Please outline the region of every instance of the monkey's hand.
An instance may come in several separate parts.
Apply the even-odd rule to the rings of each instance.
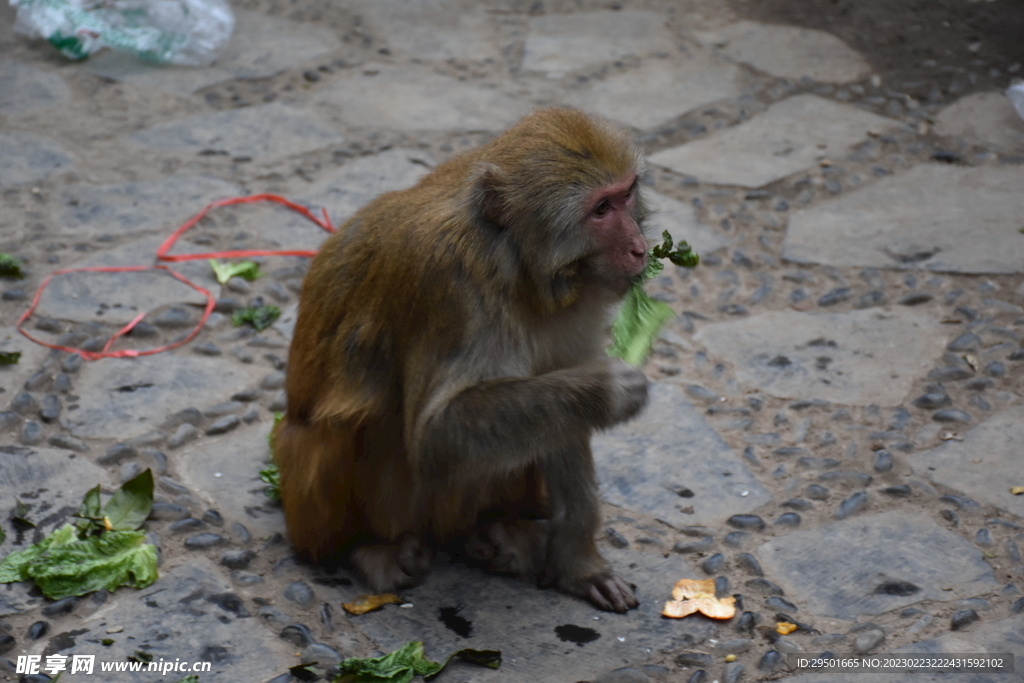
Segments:
[[[624,613],[639,606],[639,602],[636,598],[633,587],[621,576],[612,570],[608,569],[589,576],[575,579],[559,578],[554,582],[559,590],[584,598],[602,610]]]
[[[594,377],[606,388],[607,404],[607,422],[595,426],[608,427],[628,420],[635,416],[648,404],[648,381],[645,375],[637,368],[617,358],[607,357],[599,357],[585,364],[594,373]]]
[[[372,588],[378,592],[386,592],[418,584],[428,572],[433,556],[433,550],[413,534],[405,534],[392,544],[362,545],[352,552],[351,561],[361,572]]]

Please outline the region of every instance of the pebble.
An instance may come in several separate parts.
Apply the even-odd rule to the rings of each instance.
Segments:
[[[248,529],[242,524],[238,522],[232,522],[229,527],[229,531],[238,543],[247,544],[253,539]]]
[[[613,547],[621,549],[629,546],[629,542],[622,534],[612,527],[608,527],[606,530],[606,538]]]
[[[261,576],[248,572],[234,570],[230,575],[232,580],[236,585],[243,586],[252,586],[263,582],[263,578]]]
[[[12,288],[4,291],[0,297],[3,301],[21,301],[27,299],[27,294],[23,289],[17,288]]]
[[[934,410],[946,407],[951,404],[951,399],[947,394],[940,392],[928,392],[914,399],[911,403],[914,407],[926,410]]]
[[[1010,610],[1014,613],[1024,613],[1024,596],[1013,603]]]
[[[228,592],[208,595],[206,601],[216,605],[225,611],[235,614],[239,618],[245,618],[251,616],[250,612],[246,609],[242,600],[238,595]]]
[[[937,382],[957,381],[971,378],[973,375],[972,371],[959,367],[943,367],[934,369],[928,373],[927,378],[932,381]]]
[[[836,515],[836,519],[844,519],[866,507],[868,500],[868,495],[865,491],[860,491],[846,498],[840,505]]]
[[[171,503],[154,503],[151,510],[149,518],[154,520],[167,521],[177,521],[187,519],[190,513],[186,507]]]
[[[758,669],[766,673],[770,673],[781,667],[786,658],[777,650],[769,650],[760,656],[762,657],[758,662]]]
[[[957,601],[954,605],[956,608],[969,609],[973,609],[977,611],[985,611],[991,609],[993,605],[987,600],[980,598],[969,598]]]
[[[282,389],[275,394],[268,408],[272,412],[284,412],[287,407],[287,399],[286,392]]]
[[[22,420],[21,416],[12,411],[4,411],[0,413],[0,432],[6,432],[21,424]]]
[[[35,324],[35,328],[39,330],[56,334],[59,334],[63,332],[63,325],[59,322],[51,318],[44,318],[39,319]]]
[[[818,299],[817,305],[825,307],[835,305],[849,299],[852,293],[852,289],[848,287],[838,287],[831,290]]]
[[[680,541],[674,544],[673,551],[681,554],[702,553],[710,549],[714,543],[714,538],[711,536],[706,536],[701,541],[686,543]]]
[[[119,464],[124,460],[136,457],[138,453],[135,447],[124,443],[120,443],[112,446],[102,455],[96,458],[96,463],[105,466],[110,465]]]
[[[326,645],[317,643],[313,643],[304,649],[301,656],[301,662],[304,664],[316,663],[320,669],[325,669],[341,662],[345,658],[336,650]]]
[[[940,497],[940,501],[955,505],[958,509],[967,512],[981,512],[981,506],[978,502],[968,497],[954,494],[947,494]]]
[[[714,582],[715,586],[715,594],[717,598],[722,598],[729,595],[730,584],[728,578],[724,576],[720,576],[715,578]]]
[[[72,596],[57,600],[43,607],[40,613],[44,616],[53,617],[66,615],[72,613],[77,607],[81,600],[79,597]]]
[[[987,363],[983,369],[983,373],[989,377],[1000,378],[1005,376],[1006,372],[1005,364],[998,361],[992,361]]]
[[[17,644],[15,637],[9,634],[0,635],[0,655],[4,655],[14,649]]]
[[[720,398],[718,394],[700,385],[694,384],[689,384],[684,389],[687,395],[697,400],[712,402],[717,402]]]
[[[118,479],[122,484],[134,478],[143,472],[143,468],[140,463],[131,460],[130,462],[123,464],[119,471]]]
[[[689,667],[711,667],[714,663],[714,659],[710,654],[697,652],[683,652],[676,656],[675,662],[678,666]]]
[[[687,683],[709,683],[710,679],[710,676],[707,671],[702,669],[698,669],[687,679]]]
[[[190,532],[203,527],[204,523],[199,519],[190,517],[173,522],[168,528],[168,531],[173,534],[181,534]]]
[[[885,640],[885,635],[883,631],[875,629],[869,629],[857,634],[854,643],[854,650],[858,652],[870,652],[879,646]]]
[[[637,669],[630,667],[626,667],[607,672],[597,677],[593,683],[648,683],[652,680],[648,675]]]
[[[231,569],[245,569],[256,556],[255,552],[251,550],[238,550],[223,553],[220,558],[220,564]]]
[[[19,392],[9,405],[9,410],[23,416],[36,413],[40,408],[35,398],[29,392]]]
[[[733,662],[726,664],[723,679],[725,683],[736,683],[745,672],[745,668],[740,662]]]
[[[306,647],[316,642],[316,639],[308,628],[301,624],[296,623],[285,626],[279,634],[280,638],[298,647]],[[261,617],[265,617],[264,610],[268,608],[261,608],[259,612]],[[276,612],[273,608],[269,608]]]
[[[797,606],[785,599],[779,596],[770,596],[765,601],[765,606],[774,610],[783,610],[789,612],[794,612],[798,611]]]
[[[159,327],[170,328],[179,328],[191,326],[194,322],[189,312],[182,308],[178,307],[172,307],[162,312],[152,319],[153,324]]]
[[[951,630],[962,630],[975,621],[979,620],[979,616],[975,610],[971,609],[967,609],[956,612],[951,619]]]
[[[736,529],[761,531],[765,528],[766,524],[762,518],[756,515],[746,514],[731,515],[725,522]]]
[[[22,426],[20,437],[20,443],[31,446],[36,445],[42,442],[44,437],[41,426],[33,420],[27,420]]]
[[[223,526],[224,521],[222,515],[217,511],[212,509],[208,509],[203,512],[202,519],[203,521],[208,524],[219,527]]]
[[[86,443],[72,436],[63,434],[57,434],[52,436],[48,440],[48,444],[57,448],[72,450],[78,452],[86,452],[91,449]]]
[[[982,346],[982,339],[976,334],[972,332],[965,332],[949,343],[947,346],[947,351],[958,352],[977,351]]]
[[[192,351],[200,355],[213,357],[222,355],[221,349],[211,342],[200,342],[193,345],[192,347]]]
[[[812,503],[801,498],[794,498],[783,502],[780,506],[798,510],[806,510],[814,508]]]
[[[130,336],[136,338],[151,338],[159,335],[159,331],[151,324],[144,322],[138,322],[127,334]]]
[[[876,472],[886,472],[891,470],[893,466],[893,457],[890,452],[884,449],[881,449],[875,452],[874,464],[873,467]]]
[[[975,544],[981,547],[987,548],[995,546],[995,542],[989,529],[984,527],[979,529],[975,536]]]
[[[933,295],[927,292],[912,292],[898,299],[899,304],[907,306],[914,306],[929,302],[933,299]]]
[[[958,526],[960,521],[960,517],[955,511],[951,510],[941,510],[940,513],[942,517],[951,523],[955,526]]]
[[[276,390],[281,389],[284,385],[286,377],[286,373],[281,371],[275,371],[263,377],[260,381],[259,385],[261,389],[268,390]]]
[[[945,410],[940,410],[933,414],[932,419],[937,422],[946,423],[956,422],[965,423],[970,423],[972,419],[969,414],[961,410],[955,409],[947,409]]]
[[[759,620],[758,614],[745,610],[737,621],[735,629],[739,632],[752,632]]]
[[[55,421],[59,418],[61,410],[61,403],[58,397],[52,394],[44,395],[40,412],[41,419],[47,423],[51,423]]]
[[[284,588],[283,594],[286,599],[302,606],[306,606],[312,603],[315,598],[313,590],[304,581],[294,581]]]
[[[764,573],[759,563],[755,557],[748,553],[741,553],[735,557],[734,561],[737,567],[757,577],[763,577]]]
[[[829,489],[823,486],[816,484],[810,484],[805,489],[805,495],[812,500],[826,500],[830,495]]]
[[[792,526],[794,527],[800,525],[802,520],[800,514],[793,512],[789,512],[781,515],[775,520],[774,524],[778,526]]]
[[[706,559],[701,565],[702,569],[706,574],[711,575],[716,573],[721,568],[724,563],[725,558],[722,553],[716,553]]]
[[[888,487],[881,489],[881,493],[895,497],[909,497],[912,493],[912,488],[908,485],[905,484],[896,486]]]
[[[176,449],[187,443],[192,441],[199,437],[200,433],[198,429],[193,425],[189,423],[185,423],[179,425],[168,440],[168,447],[171,449]]]
[[[238,427],[241,423],[241,419],[236,415],[227,415],[217,420],[206,430],[206,434],[210,436],[222,434],[230,431]]]
[[[210,548],[222,545],[226,543],[226,539],[222,536],[212,533],[201,533],[186,539],[184,544],[187,549],[192,550],[198,550]]]
[[[49,632],[50,626],[48,622],[40,620],[33,623],[29,628],[27,632],[27,637],[31,640],[37,640],[45,636]]]
[[[934,621],[934,616],[927,614],[923,614],[906,631],[906,635],[913,636],[927,629]]]

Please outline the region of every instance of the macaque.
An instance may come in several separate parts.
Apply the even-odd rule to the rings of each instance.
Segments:
[[[456,544],[473,561],[494,572],[531,577],[610,611],[624,612],[638,605],[633,588],[602,559],[595,542],[601,518],[590,441],[591,433],[633,418],[647,403],[647,380],[641,371],[605,354],[607,329],[613,309],[646,266],[648,245],[643,231],[646,209],[637,183],[643,159],[627,134],[573,109],[545,109],[532,114],[484,146],[443,163],[412,188],[382,195],[358,212],[324,243],[305,278],[287,370],[287,413],[275,433],[275,455],[281,472],[281,493],[290,539],[301,556],[318,563],[345,556],[376,592],[417,584],[426,574],[436,549]]]

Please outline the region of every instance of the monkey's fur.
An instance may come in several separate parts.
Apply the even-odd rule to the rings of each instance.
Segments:
[[[548,109],[534,113],[486,145],[440,165],[411,189],[385,194],[364,207],[323,244],[305,280],[288,365],[286,414],[275,434],[275,455],[281,471],[281,494],[292,544],[304,557],[321,562],[345,553],[376,591],[414,584],[426,573],[435,547],[462,539],[465,552],[496,572],[538,576],[542,583],[587,598],[600,608],[623,612],[638,605],[631,588],[600,556],[594,540],[601,519],[589,442],[591,433],[631,418],[647,404],[647,382],[642,372],[604,354],[609,312],[645,265],[644,204],[636,182],[642,157],[624,133],[574,110]]]

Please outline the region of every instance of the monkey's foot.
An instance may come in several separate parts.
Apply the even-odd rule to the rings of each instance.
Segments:
[[[638,607],[639,603],[635,595],[634,588],[622,577],[614,571],[606,570],[586,577],[573,579],[559,578],[552,583],[561,591],[584,598],[602,610],[624,613],[631,609]]]
[[[351,561],[362,574],[369,585],[377,592],[385,592],[405,587],[409,587],[420,583],[428,571],[433,557],[433,550],[422,543],[420,539],[412,534],[405,534],[392,544],[377,544],[360,546],[352,552]]]
[[[466,541],[465,548],[466,554],[472,559],[482,564],[486,571],[504,575],[525,576],[536,574],[544,564],[544,555],[547,538],[547,530],[544,522],[537,520],[517,520],[513,522],[503,521],[495,521],[484,525],[479,529]]]

